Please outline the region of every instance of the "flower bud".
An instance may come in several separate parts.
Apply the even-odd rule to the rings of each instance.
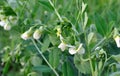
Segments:
[[[33,38],[37,40],[41,37],[41,31],[42,30],[38,29],[34,31],[36,32],[33,33]]]
[[[6,29],[7,31],[11,29],[11,27],[8,23],[3,26],[5,31]]]
[[[120,48],[120,37],[118,36],[117,35],[114,39],[116,43],[118,48]]]
[[[22,39],[27,40],[32,36],[32,31],[31,27],[28,31],[24,32],[21,36]]]
[[[62,42],[63,43],[59,43],[61,44],[57,47],[60,48],[63,52],[66,48],[66,44]]]

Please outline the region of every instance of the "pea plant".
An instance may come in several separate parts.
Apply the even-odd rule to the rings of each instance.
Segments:
[[[0,0],[0,76],[119,76],[120,74],[120,33],[119,35],[120,29],[119,24],[120,16],[119,12],[120,8],[119,6],[120,0],[92,0],[93,2],[86,0]]]

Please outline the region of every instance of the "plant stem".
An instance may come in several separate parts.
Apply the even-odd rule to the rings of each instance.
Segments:
[[[91,51],[89,50],[88,39],[87,41],[86,30],[84,28],[84,22],[83,17],[83,13],[81,13],[81,20],[82,28],[84,35],[86,46],[86,50],[88,50],[89,61],[91,70],[92,76],[96,76],[94,75],[94,71],[92,63],[91,55]]]
[[[38,47],[34,40],[32,38],[32,41],[37,50],[42,57],[51,69],[52,69],[56,76],[60,76],[59,75],[56,71],[47,60]]]
[[[99,46],[99,45],[105,41],[106,37],[104,37],[100,42],[99,40],[99,44],[98,42],[92,49],[91,52],[95,50],[95,48]]]
[[[63,21],[60,15],[56,9],[54,5],[51,0],[48,0],[50,4],[53,8],[60,21],[63,22]]]
[[[94,72],[92,62],[91,58],[89,61],[90,62],[90,66],[92,74],[92,76],[94,76]],[[90,59],[90,55],[89,53],[89,57]]]

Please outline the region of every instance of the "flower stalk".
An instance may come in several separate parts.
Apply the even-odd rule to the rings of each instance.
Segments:
[[[35,47],[39,53],[48,65],[53,71],[54,72],[56,76],[60,76],[59,75],[57,72],[51,65],[42,53],[33,39],[31,39]]]

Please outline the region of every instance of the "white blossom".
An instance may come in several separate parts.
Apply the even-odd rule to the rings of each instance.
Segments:
[[[60,48],[63,52],[66,48],[66,44],[62,42],[63,43],[59,43],[61,44],[57,47]]]
[[[31,29],[25,32],[21,35],[21,38],[25,40],[29,39],[31,37],[32,33]]]
[[[11,28],[11,27],[8,23],[3,26],[4,28],[4,30],[10,30]]]
[[[120,37],[118,36],[117,35],[114,39],[116,43],[118,48],[120,48]]]
[[[82,46],[78,52],[80,54],[84,54],[85,52],[85,50]]]
[[[33,38],[37,40],[38,39],[41,37],[41,31],[39,29],[35,30],[35,32],[33,34]]]
[[[85,49],[81,46],[83,45],[81,43],[77,49],[76,48],[75,46],[69,48],[69,53],[72,55],[77,53],[82,54],[86,53],[85,52]]]
[[[28,32],[26,32],[22,34],[21,37],[21,38],[25,40],[29,39],[29,37],[27,33]]]
[[[76,51],[75,47],[70,47],[69,49],[69,53],[72,55],[78,52]]]
[[[4,21],[0,21],[0,26],[4,27],[3,26],[7,23]]]

